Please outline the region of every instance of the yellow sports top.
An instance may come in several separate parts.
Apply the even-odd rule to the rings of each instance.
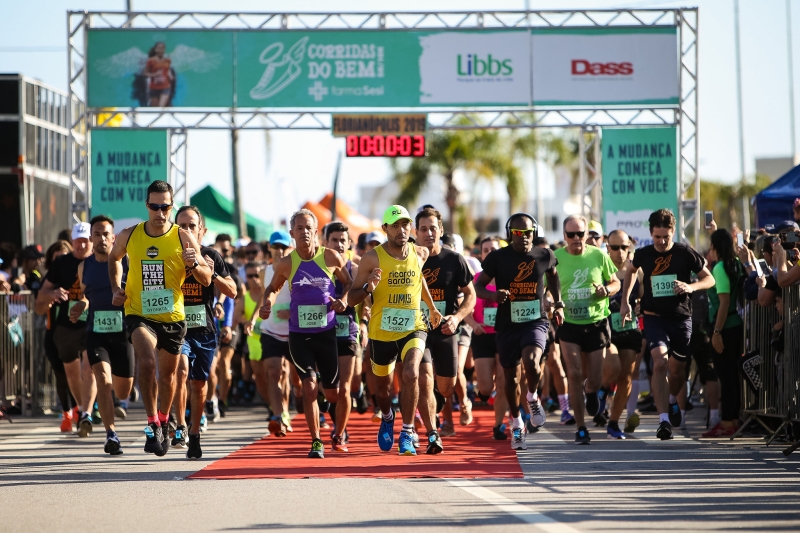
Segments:
[[[414,244],[408,243],[408,256],[402,260],[398,260],[389,255],[381,244],[375,248],[379,261],[379,267],[382,271],[382,278],[372,294],[373,303],[369,325],[369,338],[375,341],[391,342],[401,339],[415,331],[426,331],[427,327],[420,309],[422,286],[421,266]]]

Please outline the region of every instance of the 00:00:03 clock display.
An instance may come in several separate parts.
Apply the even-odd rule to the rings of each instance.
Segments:
[[[419,135],[381,135],[371,136],[367,135],[357,136],[346,136],[346,156],[351,157],[367,157],[371,156],[382,157],[425,157],[425,135]]]

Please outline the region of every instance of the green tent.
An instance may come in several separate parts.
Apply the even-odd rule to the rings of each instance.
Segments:
[[[209,185],[191,196],[191,204],[197,206],[204,216],[210,237],[214,237],[220,233],[228,233],[235,239],[238,235],[237,227],[233,222],[234,211],[233,202]],[[272,231],[272,225],[246,213],[247,234],[251,238],[258,241],[267,240]]]

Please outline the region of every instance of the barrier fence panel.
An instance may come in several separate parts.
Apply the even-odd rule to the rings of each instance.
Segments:
[[[800,407],[798,403],[800,399],[800,286],[795,285],[783,290],[785,343],[782,376],[783,409],[785,410],[785,419],[784,426],[793,423],[800,424]],[[798,441],[798,434],[793,437]]]
[[[5,399],[10,397],[15,398],[23,414],[28,415],[33,414],[33,402],[35,398],[33,383],[34,353],[34,298],[31,292],[26,291],[15,294],[0,293],[0,321],[4,330],[0,335],[0,394]]]

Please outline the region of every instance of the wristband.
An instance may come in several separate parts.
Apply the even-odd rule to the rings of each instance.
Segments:
[[[565,308],[565,305],[563,301],[558,301],[553,304],[553,308],[556,309],[556,310]]]
[[[368,295],[369,295],[373,294],[371,292],[367,290],[367,288],[369,284],[369,282],[367,282],[362,286],[362,290]]]

